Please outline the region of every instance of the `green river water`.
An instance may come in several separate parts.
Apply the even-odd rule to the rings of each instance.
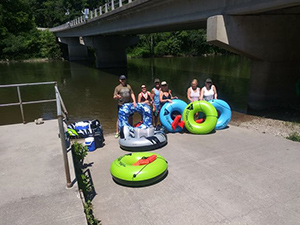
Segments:
[[[116,69],[103,71],[95,68],[95,66],[88,63],[81,63],[62,61],[45,62],[0,64],[0,84],[7,84],[37,82],[52,81],[57,81],[59,89],[68,111],[71,122],[89,119],[99,119],[103,126],[105,133],[114,132],[117,113],[116,101],[112,99],[114,87],[119,84],[119,75],[125,72],[128,77],[128,82],[134,90],[136,97],[140,90],[140,84],[146,84],[150,91],[154,78],[167,81],[173,94],[186,101],[186,92],[192,79],[198,79],[199,85],[202,87],[206,78],[211,77],[218,90],[218,97],[228,102],[232,109],[241,112],[246,112],[247,104],[247,99],[250,71],[250,60],[236,56],[210,56],[208,57],[173,58],[137,59],[128,59],[128,67],[126,71]],[[37,118],[52,119],[56,118],[56,107],[55,103],[42,103],[44,104],[24,105],[25,119],[30,122]],[[50,85],[45,86],[23,87],[21,89],[22,101],[29,101],[54,98],[54,88]],[[19,106],[12,106],[10,107],[0,107],[0,125],[7,124],[18,123],[22,122]],[[0,91],[0,104],[7,103],[18,102],[18,97],[16,88],[2,88]]]

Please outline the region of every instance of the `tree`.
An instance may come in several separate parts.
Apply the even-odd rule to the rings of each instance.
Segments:
[[[34,48],[34,43],[36,35],[35,23],[31,11],[31,9],[27,1],[23,0],[5,0],[1,2],[0,7],[1,22],[0,23],[1,27],[0,28],[1,32],[0,49],[1,58],[9,58],[7,59],[16,58],[20,58],[21,55],[28,55]]]

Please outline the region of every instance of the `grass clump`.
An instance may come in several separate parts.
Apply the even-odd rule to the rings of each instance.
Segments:
[[[296,132],[292,132],[294,133],[289,134],[289,136],[285,137],[288,139],[293,141],[300,142],[300,134]]]
[[[88,169],[85,169],[84,160],[88,153],[88,149],[87,146],[83,146],[82,144],[75,142],[72,146],[73,159],[74,159],[75,172],[78,183],[79,188],[83,194],[84,198],[84,204],[83,202],[84,208],[84,212],[85,212],[88,225],[101,225],[100,221],[94,217],[93,210],[93,206],[91,202],[91,200],[95,194],[95,192],[93,184],[91,177],[91,175]]]

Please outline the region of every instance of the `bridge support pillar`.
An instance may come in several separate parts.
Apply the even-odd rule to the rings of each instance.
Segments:
[[[261,109],[279,105],[286,105],[295,103],[295,101],[299,104],[300,97],[297,95],[299,87],[300,71],[300,46],[298,30],[300,29],[300,18],[296,15],[260,15],[238,16],[228,16],[218,15],[209,18],[207,24],[207,41],[217,46],[252,59],[250,83],[248,99],[248,109]]]
[[[138,36],[91,36],[89,37],[83,37],[84,44],[93,48],[95,52],[96,58],[96,68],[108,68],[123,67],[127,67],[127,59],[126,48],[131,45],[138,43]]]
[[[78,37],[68,37],[66,38],[58,38],[59,42],[63,43],[68,45],[68,49],[69,61],[81,61],[88,60],[88,50],[87,46],[81,45]]]

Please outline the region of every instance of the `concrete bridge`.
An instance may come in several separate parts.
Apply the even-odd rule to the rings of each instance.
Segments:
[[[87,17],[80,17],[58,27],[51,28],[50,31],[54,32],[61,42],[68,44],[70,60],[81,60],[87,57],[87,46],[93,47],[96,54],[96,64],[98,68],[126,66],[126,47],[139,42],[135,34],[151,33],[155,32],[207,28],[207,42],[252,59],[251,75],[248,104],[250,108],[258,108],[271,106],[288,102],[299,102],[299,98],[296,94],[299,89],[296,85],[300,78],[300,41],[299,37],[300,23],[300,0],[294,0],[162,0],[112,0],[110,3],[90,11]]]

